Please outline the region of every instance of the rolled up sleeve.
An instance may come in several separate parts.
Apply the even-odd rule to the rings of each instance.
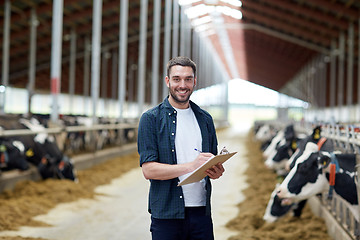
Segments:
[[[138,145],[138,152],[140,156],[140,165],[141,167],[143,163],[147,162],[158,161],[159,157],[158,155],[157,140],[155,121],[154,117],[149,114],[144,113],[140,119],[138,130],[138,139],[137,137]]]

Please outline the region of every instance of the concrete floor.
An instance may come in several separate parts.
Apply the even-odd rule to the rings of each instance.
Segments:
[[[98,187],[95,191],[101,194],[94,200],[84,199],[74,202],[59,205],[45,215],[37,216],[36,219],[52,225],[51,227],[21,227],[19,231],[12,231],[0,232],[0,236],[17,236],[49,239],[56,240],[116,240],[143,240],[152,239],[149,232],[150,216],[147,212],[147,199],[149,184],[142,175],[141,169],[137,168],[129,172],[120,178],[113,180],[111,184]],[[224,240],[235,233],[225,227],[226,223],[237,215],[238,211],[236,205],[245,198],[240,191],[246,187],[245,179],[243,173],[247,166],[247,164],[243,156],[245,154],[244,149],[243,138],[250,128],[237,126],[228,129],[218,134],[219,150],[225,145],[230,152],[237,151],[238,153],[228,161],[224,165],[226,172],[220,179],[213,181],[213,188],[212,203],[215,239]]]

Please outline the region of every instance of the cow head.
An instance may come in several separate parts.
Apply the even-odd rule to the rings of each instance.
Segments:
[[[25,170],[29,169],[29,164],[26,159],[24,151],[25,149],[23,143],[17,140],[7,139],[3,139],[1,140],[0,149],[0,168],[7,170],[16,169]]]
[[[299,201],[305,199],[322,192],[329,188],[328,182],[325,175],[322,170],[323,169],[319,163],[319,157],[318,146],[314,143],[308,142],[303,153],[295,162],[294,166],[284,180],[278,189],[278,196],[283,199],[290,199],[294,201]]]
[[[283,130],[280,130],[276,135],[271,141],[268,147],[267,147],[263,153],[263,156],[266,158],[271,157],[269,156],[273,155],[274,151],[276,151],[276,147],[285,143],[284,132]],[[282,143],[280,142],[283,141]]]
[[[294,126],[292,125],[288,125],[285,129],[284,136],[285,134],[285,139],[288,141],[294,139],[296,136],[295,129],[294,131]]]
[[[289,159],[297,149],[297,141],[294,139],[290,141],[288,141],[283,145],[279,146],[276,148],[276,152],[265,161],[265,165],[269,168],[275,170],[280,175],[284,175],[281,173],[288,173],[285,169],[287,163]]]
[[[336,162],[336,173],[334,189],[339,195],[352,204],[357,204],[358,200],[357,195],[355,179],[355,167],[356,159],[355,154],[335,154],[323,151],[317,151],[318,146],[313,143],[308,143],[303,153],[295,162],[294,166],[278,189],[277,195],[281,198],[296,201],[302,200],[323,192],[329,190],[329,181],[330,163],[335,164]]]
[[[272,193],[264,214],[263,219],[264,220],[267,222],[274,222],[284,215],[291,209],[293,204],[283,204],[281,199],[277,196],[277,186]]]
[[[264,124],[257,130],[255,135],[255,139],[259,141],[264,142],[271,140],[276,134],[276,130],[270,125],[268,124]]]
[[[51,178],[64,179],[69,179],[77,182],[78,181],[73,165],[72,161],[67,157],[65,156],[59,161],[47,155],[47,156],[43,157],[41,161],[37,167],[43,179]]]
[[[298,143],[298,148],[294,154],[291,157],[287,163],[289,165],[286,167],[288,171],[292,168],[293,168],[296,161],[304,152],[306,146],[308,142],[314,143],[318,145],[318,150],[323,151],[329,152],[333,152],[334,150],[334,145],[331,139],[321,138],[320,134],[322,129],[318,126],[319,127],[315,127],[312,134],[305,138],[300,140]]]
[[[69,179],[77,182],[78,181],[74,168],[74,166],[71,159],[66,156],[64,156],[58,165],[59,177],[61,179]]]

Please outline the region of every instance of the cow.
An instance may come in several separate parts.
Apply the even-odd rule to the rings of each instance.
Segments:
[[[292,125],[286,127],[284,134],[284,137],[276,144],[275,148],[271,151],[270,155],[264,154],[268,156],[265,161],[265,165],[270,169],[276,171],[279,176],[284,176],[287,174],[288,170],[287,164],[289,159],[292,157],[299,147],[300,144],[300,149],[302,149],[303,142],[306,142],[313,138],[314,133],[309,136],[302,134],[296,134],[294,129]],[[312,131],[315,132],[315,129],[319,129],[319,126]]]
[[[272,138],[273,138],[276,136],[277,132],[274,127],[269,124],[264,124],[261,126],[259,126],[259,128],[255,130],[255,138],[256,140],[261,142],[261,150],[263,151],[268,147],[271,142]]]
[[[293,125],[289,125],[283,130],[279,130],[275,137],[271,140],[271,142],[268,147],[267,147],[263,153],[264,158],[266,159],[273,155],[275,152],[276,154],[276,147],[280,145],[284,145],[288,139],[289,140],[295,138],[296,133],[295,132]]]
[[[17,169],[24,171],[29,169],[30,166],[27,160],[25,153],[25,148],[24,144],[20,141],[13,139],[0,138],[0,168],[2,171],[6,171],[10,170]]]
[[[271,156],[266,159],[265,163],[268,168],[273,169],[277,171],[278,175],[284,176],[289,171],[290,167],[289,165],[301,155],[305,148],[306,143],[309,142],[319,143],[321,148],[331,152],[333,149],[333,144],[331,140],[325,139],[321,139],[321,126],[316,126],[313,130],[312,134],[308,136],[303,136],[299,135],[299,137],[293,138],[289,138],[285,141],[280,142],[273,152]]]
[[[358,199],[355,180],[356,174],[355,168],[356,160],[356,154],[338,154],[320,151],[318,151],[318,147],[316,144],[309,142],[306,146],[304,153],[296,160],[294,166],[281,184],[278,189],[277,196],[284,200],[286,199],[295,202],[303,200],[332,189],[329,185],[330,163],[332,161],[336,163],[336,173],[334,173],[335,180],[333,188],[335,192],[351,204],[356,206],[358,203]]]
[[[22,140],[26,147],[26,155],[29,161],[33,163],[37,167],[42,178],[45,179],[49,178],[68,179],[75,181],[77,181],[77,179],[73,166],[71,159],[62,153],[57,144],[54,137],[45,133],[38,133],[32,138],[28,136],[22,136],[17,138]],[[19,122],[23,128],[26,128],[35,131],[40,131],[45,130],[45,127],[35,118],[26,119],[22,117]]]
[[[264,214],[263,219],[268,222],[272,222],[283,216],[291,210],[292,210],[294,217],[301,217],[302,210],[306,203],[306,199],[299,202],[294,203],[288,202],[285,200],[281,200],[276,194],[279,183],[275,188],[271,196]],[[321,137],[321,126],[316,126],[313,130],[312,134],[298,141],[298,147],[297,149],[286,163],[286,167],[285,170],[287,174],[294,165],[294,162],[303,154],[307,143],[309,142],[316,143],[319,151],[333,151],[333,142],[329,139]]]
[[[30,166],[26,159],[25,152],[25,148],[22,142],[16,139],[11,138],[7,137],[0,137],[0,170],[5,171],[16,169],[23,171],[29,169]],[[0,115],[0,131],[6,130],[17,129],[19,125],[18,121],[20,116],[18,115]]]
[[[288,212],[292,211],[294,217],[300,217],[303,209],[306,203],[306,200],[301,201],[297,203],[287,203],[285,202],[277,196],[277,189],[279,185],[278,183],[271,194],[271,195],[264,214],[263,219],[267,222],[274,222],[278,220],[281,217],[285,216]]]
[[[298,144],[298,140],[297,139],[293,139],[289,141],[284,142],[286,143],[285,144],[277,146],[274,152],[265,160],[265,164],[268,168],[273,170],[276,171],[277,175],[281,176],[285,176],[287,174],[286,165],[291,156],[294,154],[297,149]]]

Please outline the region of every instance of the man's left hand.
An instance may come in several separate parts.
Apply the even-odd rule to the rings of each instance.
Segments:
[[[217,179],[222,176],[222,175],[225,170],[223,167],[224,166],[220,163],[217,163],[219,164],[213,166],[213,167],[208,169],[207,171],[206,169],[206,174],[212,179]]]

